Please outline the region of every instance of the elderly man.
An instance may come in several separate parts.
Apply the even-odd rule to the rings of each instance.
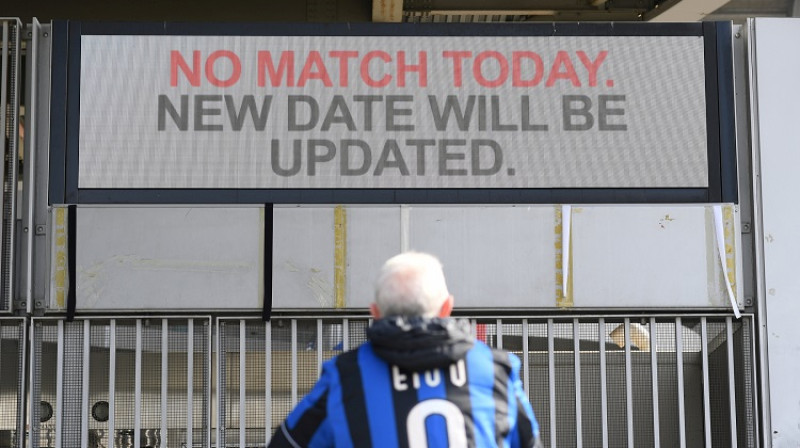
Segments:
[[[448,291],[440,262],[433,256],[423,253],[407,252],[393,257],[384,264],[377,280],[375,301],[371,306],[371,313],[376,320],[367,332],[368,342],[325,363],[318,383],[290,414],[273,437],[270,447],[484,447],[533,447],[539,444],[539,428],[519,379],[520,361],[515,355],[488,347],[471,336],[468,322],[449,318],[453,305],[453,297]]]

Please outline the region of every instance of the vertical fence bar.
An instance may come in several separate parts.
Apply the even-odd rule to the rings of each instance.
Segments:
[[[88,425],[89,417],[88,413],[89,405],[89,377],[90,371],[89,369],[91,345],[90,336],[90,323],[88,319],[83,321],[83,341],[82,364],[82,377],[81,382],[82,386],[81,405],[81,446],[88,447]]]
[[[499,350],[503,348],[503,336],[502,319],[497,319],[496,322],[496,346]]]
[[[321,376],[321,371],[323,360],[323,340],[322,336],[323,328],[323,324],[322,319],[316,319],[317,327],[316,342],[317,350],[317,376]]]
[[[212,371],[212,322],[209,315],[204,321],[204,330],[205,334],[204,341],[206,351],[205,353],[204,376],[205,388],[204,386],[203,413],[203,428],[204,448],[211,448],[211,409],[212,383],[211,379]]]
[[[343,318],[343,330],[342,334],[343,340],[343,351],[347,351],[350,349],[349,338],[349,320],[345,318],[344,320]]]
[[[2,320],[0,320],[0,372],[2,372],[3,368],[3,362],[2,337],[4,325]],[[20,432],[17,432],[17,440],[21,440]],[[3,402],[5,401],[1,395],[0,398],[0,403],[6,404]],[[18,413],[16,419],[18,423],[21,420],[19,416],[19,414]],[[0,413],[0,419],[1,421],[4,417],[3,413]],[[21,400],[21,396],[17,396],[17,401]],[[0,67],[3,71],[5,71],[3,67]],[[0,308],[0,312],[3,311],[1,307]],[[19,391],[18,390],[17,395],[19,395]],[[0,43],[4,42],[5,41],[0,41]],[[1,124],[3,122],[1,121],[0,121]],[[19,408],[19,405],[16,407]],[[1,408],[0,408],[1,411],[3,409]],[[15,445],[18,444],[17,442]],[[19,426],[18,424],[17,427]]]
[[[188,447],[193,447],[193,410],[194,405],[193,401],[194,395],[193,393],[194,389],[194,319],[188,319],[187,326],[187,414],[186,443]]]
[[[168,383],[169,376],[168,367],[169,336],[168,325],[168,320],[164,318],[162,319],[161,346],[161,398],[160,402],[161,406],[161,424],[160,437],[164,446],[168,440],[167,407]]]
[[[291,323],[291,407],[294,408],[297,403],[298,397],[298,371],[297,340],[297,320],[292,318]]]
[[[651,355],[651,380],[653,416],[654,446],[656,448],[660,448],[660,424],[659,405],[658,382],[658,367],[657,355],[658,353],[656,331],[656,321],[654,317],[650,317],[650,330],[649,334]]]
[[[400,204],[400,252],[407,252],[409,249],[410,210],[409,206],[406,204]]]
[[[16,422],[13,428],[18,428],[21,417],[18,413],[19,406],[19,402],[22,398],[18,387],[11,396],[0,395],[0,424],[0,428],[7,429],[6,424],[11,420]],[[22,433],[17,432],[16,435],[9,434],[9,438],[7,442],[4,440],[4,447],[17,448],[22,438]],[[3,327],[9,327],[14,324],[9,322],[9,325],[4,325],[2,319],[0,319],[0,373],[3,369],[3,352],[2,348],[3,332]],[[15,403],[16,411],[11,411],[7,406],[9,401]],[[15,368],[14,363],[9,362],[12,368]],[[0,382],[6,378],[0,377]],[[21,381],[21,378],[17,378],[17,382]],[[4,42],[0,40],[0,45]]]
[[[599,342],[600,370],[601,404],[602,441],[602,448],[608,448],[608,435],[609,431],[608,426],[608,407],[606,367],[606,334],[605,319],[600,317],[598,324]]]
[[[734,355],[733,338],[732,321],[731,317],[726,317],[727,341],[728,371],[729,399],[730,418],[731,438],[731,448],[738,448],[737,423],[737,415],[735,383],[735,372]]]
[[[703,402],[704,422],[704,428],[705,444],[706,448],[712,448],[711,429],[710,395],[709,386],[709,373],[708,350],[707,323],[706,317],[701,317],[701,343],[702,365]]]
[[[58,341],[57,348],[56,388],[56,412],[54,416],[56,420],[55,424],[56,426],[55,442],[56,448],[63,448],[62,444],[63,416],[63,384],[64,380],[63,376],[64,360],[64,320],[59,320],[57,324]]]
[[[750,378],[752,386],[751,390],[753,394],[748,398],[752,401],[748,402],[747,395],[745,395],[744,407],[750,405],[753,413],[752,417],[747,417],[746,420],[748,426],[747,437],[748,448],[752,443],[752,446],[759,447],[759,440],[760,428],[762,420],[758,417],[755,403],[759,403],[759,395],[763,389],[756,386],[759,382],[758,370],[754,364],[758,358],[759,347],[755,344],[753,339],[757,333],[755,319],[752,317],[742,319],[743,332],[746,328],[748,332],[742,335],[747,337],[749,349],[742,354],[748,362],[744,363],[742,374]]]
[[[556,401],[555,378],[555,365],[554,332],[553,319],[547,319],[547,326],[548,350],[548,371],[549,393],[550,415],[550,444],[551,448],[555,448],[557,445],[556,422]]]
[[[625,317],[624,322],[625,346],[625,373],[626,395],[626,407],[627,429],[628,448],[634,448],[634,435],[633,412],[632,385],[632,373],[631,350],[631,334],[630,319]]]
[[[109,383],[108,400],[109,406],[108,429],[108,448],[114,448],[115,438],[115,430],[116,425],[115,420],[115,388],[116,366],[116,319],[111,319],[109,325]]]
[[[28,327],[23,319],[18,325],[18,342],[19,352],[18,359],[20,362],[19,368],[18,391],[19,396],[17,410],[17,440],[20,447],[29,446],[27,441],[25,424],[26,420],[26,404],[29,400],[28,392],[26,389],[26,360],[29,353],[28,348]]]
[[[16,422],[13,427],[17,428],[21,416],[15,412],[19,407],[19,402],[22,398],[19,393],[18,387],[10,396],[0,395],[0,424],[4,425],[0,427],[6,428],[7,420]],[[9,436],[8,445],[3,444],[11,448],[17,448],[23,436],[18,432],[15,434],[9,431]],[[2,358],[3,329],[6,325],[0,319],[0,373],[2,370],[3,365]],[[14,411],[7,410],[6,406],[9,401],[15,404]],[[8,363],[14,368],[13,362]],[[1,45],[6,41],[0,41]],[[19,377],[16,382],[20,382]],[[0,380],[5,379],[0,377]]]
[[[141,447],[141,415],[142,383],[142,323],[141,319],[136,319],[135,352],[135,366],[134,395],[134,447],[138,448]]]
[[[41,436],[41,409],[38,404],[41,399],[41,384],[38,378],[42,377],[42,323],[37,320],[32,320],[30,329],[31,335],[31,343],[29,361],[29,371],[27,380],[30,385],[30,396],[31,400],[30,417],[31,426],[30,433],[30,447],[35,448],[39,448]]]
[[[216,437],[216,446],[220,448],[226,445],[225,437],[226,413],[225,399],[227,394],[227,389],[225,373],[226,355],[223,339],[223,335],[226,330],[226,321],[217,318],[217,325],[216,339],[217,367],[217,414]]]
[[[678,406],[679,443],[679,448],[686,448],[686,431],[685,422],[686,418],[685,414],[684,381],[683,352],[682,319],[679,316],[676,320],[676,331],[675,335],[676,341],[676,358]]]
[[[265,324],[265,402],[265,446],[268,445],[271,439],[272,415],[272,396],[271,392],[272,388],[271,361],[272,357],[271,338],[271,322],[267,321]]]
[[[239,446],[244,447],[246,443],[245,431],[246,425],[246,340],[246,320],[240,320],[239,333]]]
[[[526,394],[530,400],[530,376],[529,367],[530,363],[529,358],[529,331],[527,319],[522,319],[522,343],[523,383]]]
[[[581,379],[580,342],[580,326],[579,321],[576,317],[573,321],[573,349],[574,367],[575,389],[575,405],[576,437],[576,445],[578,448],[582,448],[582,408],[581,385]]]

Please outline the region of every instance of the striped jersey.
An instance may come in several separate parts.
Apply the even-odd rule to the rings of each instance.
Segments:
[[[414,353],[416,345],[402,346],[403,337],[396,337],[399,365],[386,359],[385,340],[378,344],[376,338],[325,363],[319,380],[311,391],[290,414],[274,435],[269,447],[355,447],[396,448],[409,447],[533,447],[538,443],[539,429],[519,377],[520,361],[515,355],[491,348],[479,341],[470,340],[465,349],[440,357],[442,337],[422,348],[430,353]],[[425,339],[426,333],[417,332],[410,340]],[[420,369],[418,361],[427,357],[427,363]],[[410,363],[401,361],[405,358],[418,360]]]

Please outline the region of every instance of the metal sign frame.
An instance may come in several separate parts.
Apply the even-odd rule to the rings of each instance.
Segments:
[[[176,23],[119,24],[54,21],[53,26],[53,84],[51,110],[51,141],[50,204],[167,204],[360,203],[429,203],[433,204],[456,203],[737,203],[736,153],[732,64],[732,36],[730,23],[641,24],[505,24],[501,26],[477,24],[440,24],[425,26],[406,24],[192,24]],[[80,107],[81,37],[92,35],[248,36],[611,36],[702,36],[704,43],[708,177],[708,188],[454,188],[350,189],[346,188],[262,189],[104,189],[78,188]]]

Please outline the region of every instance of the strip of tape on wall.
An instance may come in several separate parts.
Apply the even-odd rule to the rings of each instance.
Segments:
[[[739,319],[741,316],[732,287],[732,283],[729,274],[727,263],[725,237],[722,205],[714,205],[713,209],[715,228],[715,233],[718,252],[722,268],[724,281],[731,306],[736,318]]]

